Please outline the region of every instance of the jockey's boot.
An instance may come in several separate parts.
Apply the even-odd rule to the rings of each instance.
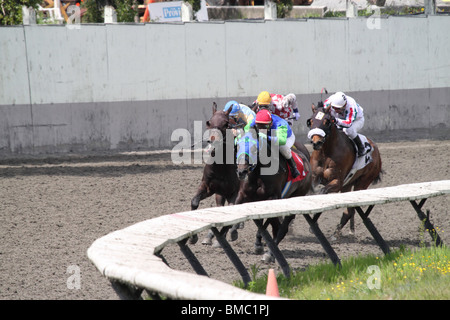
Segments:
[[[297,168],[297,166],[293,157],[289,158],[291,159],[287,159],[287,161],[290,167],[291,171],[292,178],[294,179],[300,175],[300,173]]]
[[[357,156],[360,157],[366,154],[365,149],[365,148],[362,143],[360,138],[358,134],[353,140],[354,141],[356,145],[358,150],[357,151]]]

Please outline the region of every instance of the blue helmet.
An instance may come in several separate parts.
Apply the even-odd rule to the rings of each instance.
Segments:
[[[228,114],[231,116],[236,116],[239,112],[241,109],[240,104],[236,101],[232,100],[234,101],[229,101],[225,106],[223,111],[226,112],[228,111],[228,109],[232,108],[230,113]]]

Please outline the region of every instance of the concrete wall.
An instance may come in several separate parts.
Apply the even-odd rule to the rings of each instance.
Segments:
[[[295,132],[306,139],[305,122],[310,113],[310,104],[320,99],[320,89],[325,86],[329,91],[343,91],[356,98],[364,108],[366,117],[365,132],[378,132],[408,129],[438,129],[448,132],[450,116],[450,75],[448,30],[450,30],[450,18],[445,16],[380,18],[379,29],[370,28],[367,18],[220,22],[173,24],[82,25],[78,30],[60,26],[21,26],[0,28],[0,155],[90,151],[95,150],[125,150],[169,148],[178,143],[171,141],[171,133],[179,127],[192,131],[194,121],[205,121],[210,117],[212,101],[222,106],[231,98],[250,104],[261,90],[282,93],[297,93],[302,119],[294,125]]]

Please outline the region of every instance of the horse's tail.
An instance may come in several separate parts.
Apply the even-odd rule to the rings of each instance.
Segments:
[[[386,173],[385,172],[382,168],[377,176],[373,181],[372,184],[374,184],[374,185],[380,182],[381,182],[382,178],[382,175]]]

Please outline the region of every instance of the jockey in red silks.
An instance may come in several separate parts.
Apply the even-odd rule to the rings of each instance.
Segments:
[[[335,118],[336,124],[340,127],[342,127],[347,136],[354,141],[357,147],[357,156],[360,157],[365,155],[365,148],[362,144],[360,137],[358,135],[358,131],[362,129],[365,121],[364,117],[363,108],[351,97],[346,95],[342,92],[337,92],[324,101],[324,107],[331,107],[331,115]]]
[[[262,91],[258,96],[255,102],[260,108],[267,108],[271,113],[276,115],[285,120],[292,126],[292,119],[299,120],[300,116],[297,103],[295,94],[290,93],[285,96],[278,94],[270,94],[266,91]]]
[[[289,124],[283,119],[276,115],[270,113],[266,108],[257,113],[255,118],[250,125],[251,128],[257,127],[258,131],[258,135],[263,137],[272,142],[278,144],[280,153],[285,157],[291,170],[292,178],[294,179],[301,174],[300,173],[297,168],[295,161],[291,153],[291,148],[295,142],[295,136]]]

